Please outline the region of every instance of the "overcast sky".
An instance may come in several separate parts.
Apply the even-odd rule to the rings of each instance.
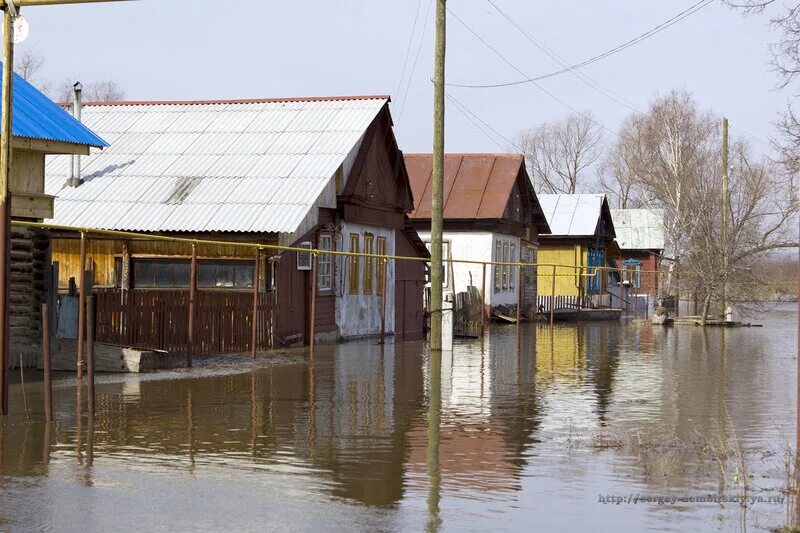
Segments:
[[[259,0],[141,0],[137,2],[25,8],[31,28],[30,38],[17,50],[38,49],[47,61],[41,75],[58,82],[73,78],[88,82],[112,78],[124,88],[130,100],[222,99],[327,95],[390,94],[401,148],[407,152],[430,151],[432,134],[432,78],[435,5],[429,0],[308,0],[299,3]],[[756,148],[775,135],[773,124],[791,93],[773,91],[776,79],[769,69],[768,43],[776,38],[764,16],[744,17],[716,2],[640,44],[579,70],[614,96],[613,100],[568,73],[539,82],[563,104],[531,84],[491,89],[448,88],[449,92],[501,135],[513,141],[522,129],[570,113],[568,107],[591,111],[610,138],[631,108],[645,109],[652,96],[680,87],[692,92],[700,104],[730,118],[732,134],[749,134]],[[607,50],[654,27],[694,4],[697,0],[645,1],[624,0],[580,1],[494,0],[497,5],[535,38],[572,64]],[[561,68],[499,14],[487,0],[449,0],[448,8],[527,76],[544,74]],[[448,17],[447,79],[448,83],[487,84],[518,80],[522,76],[452,17]],[[451,105],[447,106],[446,151],[501,151],[499,147]],[[398,89],[417,10],[418,15],[403,85]],[[490,132],[504,149],[513,149],[505,140]],[[419,54],[406,96],[406,85],[419,49]],[[422,34],[428,7],[427,29]]]

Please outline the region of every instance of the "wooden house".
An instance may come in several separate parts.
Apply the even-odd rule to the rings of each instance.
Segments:
[[[538,300],[540,311],[549,311],[552,306],[556,308],[596,305],[613,305],[607,288],[615,282],[614,276],[605,271],[593,270],[593,267],[615,267],[613,260],[619,257],[619,250],[615,242],[615,229],[606,197],[602,194],[540,194],[538,198],[551,229],[550,234],[540,236],[538,281],[540,288]],[[544,265],[557,265],[554,290],[553,285],[552,267]]]
[[[102,148],[107,146],[106,142],[87,128],[16,73],[13,78],[12,150],[9,186],[11,194],[11,220],[38,222],[53,216],[54,197],[45,191],[45,164],[56,154],[88,155],[91,148]],[[49,286],[50,236],[47,230],[12,226],[11,233],[10,355],[15,358],[22,353],[26,355],[25,364],[31,364],[40,350],[41,334],[41,304],[46,300]],[[68,159],[71,155],[56,155]]]
[[[460,259],[492,262],[536,262],[539,235],[550,230],[527,174],[523,156],[519,154],[473,154],[446,154],[444,173],[444,217],[443,250],[445,259]],[[457,293],[466,291],[468,286],[478,287],[490,312],[499,306],[514,310],[520,301],[518,267],[488,265],[485,272],[485,286],[483,281],[484,271],[480,264],[454,263],[445,265],[445,291]],[[405,158],[415,201],[415,208],[411,216],[412,222],[423,240],[430,242],[432,155],[428,154],[407,154]],[[536,295],[536,275],[534,266],[524,270],[522,314],[535,311]]]
[[[83,161],[83,182],[76,188],[65,182],[66,160],[53,160],[47,167],[47,189],[57,197],[53,222],[68,226],[297,247],[426,257],[428,252],[407,219],[414,206],[405,166],[393,132],[387,96],[187,102],[131,102],[86,104],[82,110],[85,123],[105,135],[112,147]],[[268,250],[261,255],[258,280],[254,280],[254,250],[226,245],[197,245],[200,310],[199,351],[210,353],[240,351],[248,347],[253,285],[258,282],[261,301],[259,343],[261,347],[308,343],[311,320],[311,256],[302,252]],[[106,299],[98,297],[98,340],[144,347],[166,348],[178,353],[186,349],[185,326],[191,246],[181,243],[100,236],[89,241],[88,252],[99,294],[110,294],[107,312],[99,307]],[[378,334],[381,326],[381,270],[377,260],[321,254],[317,261],[315,332],[319,341]],[[391,261],[387,267],[385,329],[398,340],[420,339],[423,332],[422,297],[425,275],[423,262]],[[53,237],[53,259],[60,262],[60,287],[79,275],[79,234],[64,230]],[[138,331],[125,330],[134,318],[125,314],[138,306],[147,317],[136,319]],[[120,301],[134,304],[120,308]]]
[[[665,243],[664,232],[664,212],[660,209],[612,209],[611,213],[616,231],[616,238],[621,254],[617,261],[617,267],[622,270],[621,277],[629,289],[629,294],[643,302],[637,302],[635,308],[643,311],[657,302],[659,284],[656,272],[660,270]]]

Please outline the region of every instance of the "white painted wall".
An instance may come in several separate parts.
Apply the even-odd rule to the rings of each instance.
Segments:
[[[336,307],[335,311],[336,321],[341,337],[353,337],[379,334],[381,325],[381,300],[377,293],[377,277],[373,273],[373,294],[363,295],[364,257],[360,261],[360,294],[349,294],[349,279],[350,265],[347,257],[336,256]],[[345,222],[342,226],[337,246],[337,250],[350,251],[350,233],[360,234],[360,252],[364,253],[364,233],[372,233],[375,238],[375,252],[377,252],[377,237],[386,237],[387,255],[395,254],[395,229]],[[395,271],[393,261],[389,261],[387,268],[387,292],[385,328],[386,333],[394,333],[395,317],[394,287]]]
[[[443,242],[449,243],[451,259],[459,259],[481,261],[495,261],[495,241],[499,239],[515,244],[517,260],[519,260],[520,238],[515,236],[489,232],[467,232],[445,231],[443,235]],[[482,264],[454,263],[451,277],[448,272],[446,291],[463,292],[470,284],[470,275],[474,286],[481,288],[482,274]],[[485,303],[492,306],[503,305],[516,305],[518,297],[518,269],[514,269],[515,289],[495,291],[494,286],[494,265],[487,265],[486,272],[486,278]],[[430,243],[430,232],[419,231],[419,235],[425,243]]]

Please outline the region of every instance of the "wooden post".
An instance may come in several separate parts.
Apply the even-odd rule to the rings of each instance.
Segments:
[[[253,287],[253,301],[252,324],[251,349],[251,357],[255,360],[257,352],[258,330],[258,305],[260,273],[260,249],[257,248],[255,253],[254,264]]]
[[[481,301],[481,337],[483,338],[485,334],[485,328],[487,320],[486,311],[486,271],[487,267],[486,263],[482,263],[482,278]]]
[[[446,0],[436,0],[435,66],[433,79],[434,89],[434,111],[432,169],[431,180],[431,295],[430,309],[431,317],[430,346],[431,350],[440,351],[442,347],[442,319],[443,285],[442,272],[443,268],[442,243],[444,199],[445,87]]]
[[[190,269],[190,276],[188,330],[187,363],[187,367],[192,368],[192,359],[195,346],[195,310],[197,295],[197,257],[196,244],[192,243],[192,247]]]
[[[516,268],[517,272],[517,278],[518,300],[516,312],[516,319],[517,333],[519,333],[519,327],[521,319],[521,310],[523,303],[523,277],[522,268],[519,266],[511,268]]]
[[[78,310],[78,326],[76,364],[77,379],[83,379],[84,351],[84,333],[86,329],[86,319],[85,315],[86,305],[86,277],[85,273],[86,269],[86,236],[85,232],[81,232],[80,241],[80,251],[79,268],[80,278]]]
[[[556,282],[556,267],[557,266],[553,265],[552,270],[551,292],[550,313],[550,325],[553,326],[554,324],[555,294]]]
[[[90,294],[86,299],[86,311],[87,315],[86,326],[87,352],[88,388],[88,415],[91,423],[95,410],[95,400],[94,349],[94,325],[95,327],[94,298]]]
[[[316,299],[317,257],[316,253],[312,253],[311,284],[311,298],[310,311],[309,338],[310,355],[313,360],[315,345],[315,332],[316,310]]]
[[[14,54],[12,38],[12,14],[6,5],[3,20],[3,69],[2,92],[2,128],[0,132],[0,301],[2,305],[0,312],[0,415],[4,416],[8,414],[8,361],[10,326],[10,308],[11,216],[11,207],[10,180],[11,166],[12,104],[13,96],[12,85]]]
[[[381,302],[381,324],[380,343],[384,345],[385,339],[385,328],[386,310],[387,288],[387,259],[383,258],[382,261]]]
[[[50,322],[49,306],[46,302],[41,305],[42,327],[43,372],[44,374],[44,389],[45,417],[47,422],[52,422],[53,418],[52,413],[52,393],[51,370],[50,335],[50,330],[49,326]]]

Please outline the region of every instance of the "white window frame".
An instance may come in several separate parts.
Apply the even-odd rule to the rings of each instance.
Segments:
[[[326,253],[320,253],[317,258],[318,290],[326,292],[333,290],[333,258],[332,254]],[[318,248],[321,250],[333,250],[333,237],[329,234],[320,234]],[[324,272],[326,265],[327,267],[327,273]]]
[[[297,270],[302,271],[307,271],[311,270],[312,266],[311,252],[297,252]],[[296,247],[301,248],[312,249],[312,243],[309,241],[303,241]]]

